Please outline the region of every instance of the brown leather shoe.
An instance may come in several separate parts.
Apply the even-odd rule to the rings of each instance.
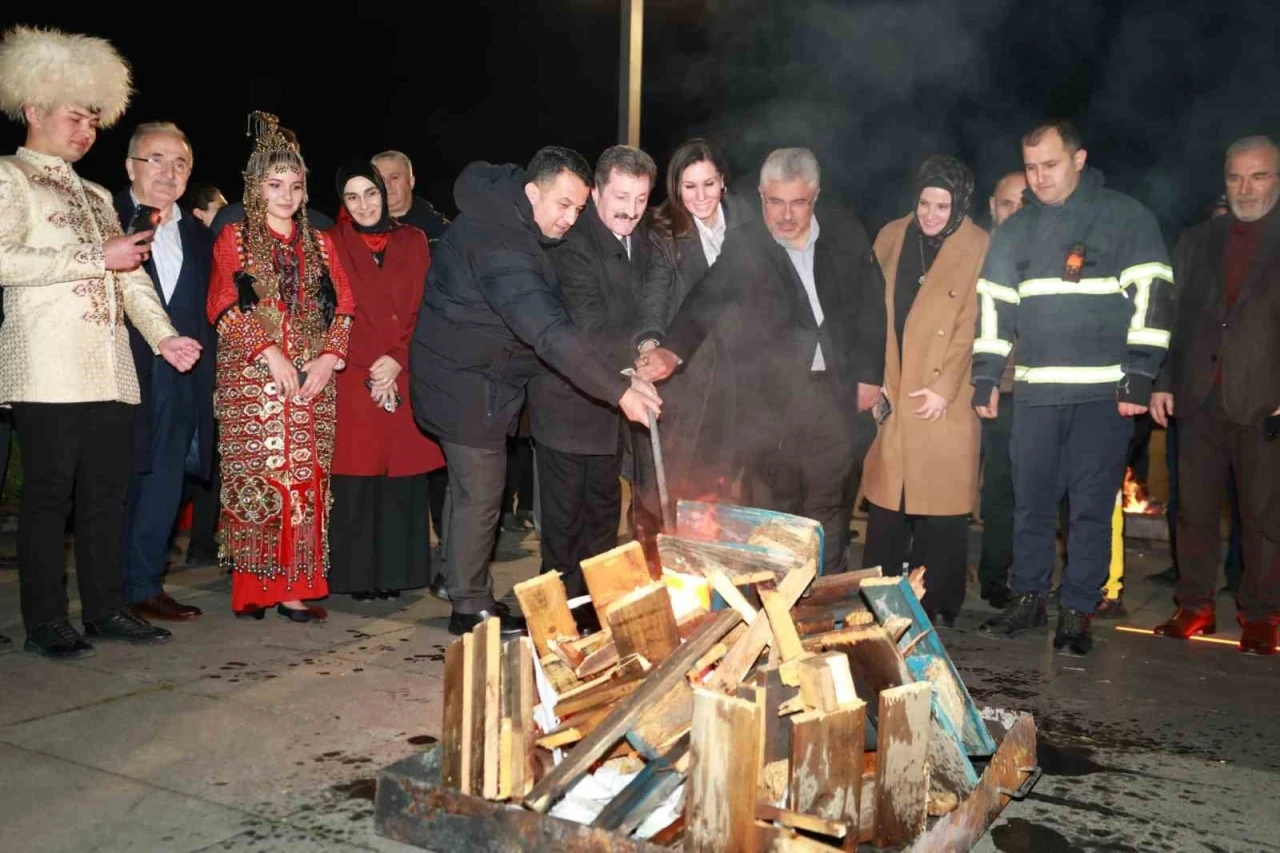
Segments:
[[[133,614],[149,620],[176,621],[190,621],[202,616],[202,612],[198,607],[182,604],[176,601],[166,593],[162,593],[152,598],[131,604],[129,609]]]
[[[1153,634],[1163,636],[1180,639],[1186,639],[1195,634],[1211,635],[1216,632],[1216,617],[1213,609],[1195,610],[1179,607],[1171,618],[1153,629]]]
[[[1274,655],[1277,650],[1277,626],[1268,622],[1247,622],[1244,626],[1239,646],[1241,653],[1256,655]]]

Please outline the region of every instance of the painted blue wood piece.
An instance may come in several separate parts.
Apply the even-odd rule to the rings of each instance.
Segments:
[[[939,730],[956,744],[955,764],[961,771],[970,788],[976,786],[979,780],[979,775],[969,759],[961,734],[943,706],[939,697],[939,693],[936,689],[932,691],[931,704],[931,713],[937,725],[936,734]],[[928,669],[931,662],[936,659],[932,654],[911,655],[906,662],[913,677],[917,682],[928,681]]]
[[[904,617],[911,621],[911,625],[899,641],[899,648],[906,648],[919,636],[926,634],[905,656],[909,666],[914,655],[934,655],[945,661],[946,666],[964,699],[965,705],[964,719],[960,723],[961,737],[966,753],[971,756],[990,756],[996,751],[996,745],[982,720],[978,709],[931,624],[906,577],[868,579],[861,584],[861,592],[878,619],[882,624],[891,617]]]
[[[797,552],[802,559],[814,558],[821,574],[825,541],[822,526],[815,520],[791,514],[723,503],[710,503],[682,500],[677,503],[677,534],[682,537],[726,544],[755,545],[749,541],[759,528],[777,525],[788,529],[800,540],[808,543],[808,551]]]

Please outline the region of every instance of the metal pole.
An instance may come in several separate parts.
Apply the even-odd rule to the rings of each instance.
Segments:
[[[652,448],[661,508],[662,527],[668,535],[674,535],[676,528],[676,523],[669,500],[662,452],[657,420],[651,410],[648,417]]]
[[[639,147],[640,139],[640,108],[642,69],[644,0],[621,0],[621,27],[620,48],[618,137],[619,143]]]

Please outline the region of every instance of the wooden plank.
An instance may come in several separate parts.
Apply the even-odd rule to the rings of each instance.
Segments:
[[[579,686],[559,694],[558,701],[567,700],[591,691],[615,680],[635,680],[644,676],[651,668],[649,662],[640,655],[633,655],[591,680],[583,683]]]
[[[693,719],[690,743],[691,762],[685,804],[686,830],[685,850],[695,853],[720,853],[724,851],[753,851],[755,841],[755,820],[756,778],[760,768],[759,752],[762,709],[755,703],[701,689],[695,690]]]
[[[691,725],[693,712],[693,688],[686,682],[682,682],[654,700],[640,715],[627,733],[627,740],[641,755],[652,758],[662,754],[666,744]]]
[[[620,660],[616,644],[611,640],[586,656],[582,664],[574,672],[579,679],[589,679],[597,676],[618,664]]]
[[[652,841],[645,841],[524,809],[465,795],[440,785],[440,744],[434,745],[422,754],[416,754],[378,772],[374,810],[374,828],[378,835],[421,849],[447,851],[502,851],[506,853],[603,853],[672,853]]]
[[[883,576],[881,570],[877,567],[868,569],[848,571],[843,573],[822,576],[816,579],[811,587],[800,602],[800,606],[811,606],[831,603],[860,601],[859,593],[862,581]]]
[[[772,634],[766,613],[758,613],[749,626],[747,634],[732,647],[718,668],[709,686],[722,692],[733,692],[772,640]],[[778,586],[779,599],[788,609],[797,600],[816,575],[816,562],[811,561],[786,575]]]
[[[684,780],[688,762],[684,761],[690,749],[687,736],[665,754],[652,759],[626,787],[606,805],[591,825],[603,829],[612,830],[622,835],[630,835],[651,811],[676,789]]]
[[[765,580],[776,580],[800,563],[796,558],[771,552],[762,548],[719,542],[698,541],[668,534],[657,534],[657,546],[660,562],[665,570],[708,579],[713,571],[719,571],[726,575],[733,584],[740,586]]]
[[[557,715],[562,719],[595,708],[612,705],[628,696],[636,690],[643,679],[643,674],[637,677],[610,680],[601,686],[566,700],[557,701],[555,709]]]
[[[471,635],[467,634],[452,642],[446,651],[445,660],[442,735],[442,785],[463,791],[464,781],[469,792],[469,775],[463,772],[470,764],[470,699]]]
[[[512,675],[518,682],[514,690],[512,754],[513,768],[511,772],[512,788],[511,793],[514,801],[521,801],[534,784],[538,769],[536,739],[538,730],[532,712],[536,699],[534,660],[534,647],[531,639],[524,635],[512,641],[507,650],[516,658]]]
[[[865,704],[859,700],[831,712],[807,712],[792,717],[791,750],[791,780],[788,803],[791,811],[812,815],[854,828],[859,825],[863,782],[863,763]]]
[[[612,603],[608,609],[607,618],[620,658],[634,654],[641,654],[652,664],[658,664],[681,644],[670,596],[664,583],[658,582],[635,590]]]
[[[680,500],[677,504],[677,533],[697,540],[757,546],[784,557],[799,556],[798,564],[813,559],[817,565],[822,562],[821,552],[823,541],[821,525],[812,519],[786,513],[725,503],[712,504]]]
[[[1002,740],[973,792],[956,809],[940,819],[909,848],[910,853],[968,853],[1010,802],[1010,798],[1000,791],[1017,791],[1036,764],[1036,729],[1032,716],[1024,714],[1018,716]]]
[[[880,693],[877,762],[876,846],[885,847],[912,842],[926,827],[929,781],[928,750],[932,688],[928,683],[920,682],[889,689]]]
[[[678,649],[651,672],[639,689],[625,701],[618,704],[608,718],[535,785],[525,801],[526,807],[538,812],[546,812],[564,792],[622,737],[646,709],[677,686],[687,686],[685,674],[690,666],[740,621],[740,615],[730,609],[718,613],[714,620],[703,626]]]
[[[756,616],[756,610],[746,599],[738,588],[728,577],[724,572],[718,569],[713,569],[708,576],[711,586],[724,600],[728,605],[738,611],[746,623]]]
[[[756,853],[837,853],[841,848],[830,846],[800,834],[792,829],[758,821],[756,825],[755,849]]]
[[[826,649],[845,653],[848,657],[857,695],[868,704],[868,721],[878,726],[878,698],[881,691],[911,683],[913,679],[894,642],[880,625],[870,625],[850,628],[827,637],[823,644]],[[872,748],[875,742],[871,739],[867,745]]]
[[[473,629],[476,651],[475,660],[478,667],[483,667],[482,673],[473,673],[479,683],[483,684],[483,702],[482,711],[473,714],[473,723],[478,719],[482,721],[483,731],[480,741],[482,745],[482,763],[479,777],[473,776],[473,792],[479,791],[486,799],[498,799],[501,746],[501,667],[502,645],[499,619],[493,616]]]
[[[979,711],[927,617],[914,590],[906,578],[898,577],[865,581],[862,586],[863,595],[882,623],[896,616],[910,619],[912,623],[900,641],[903,645],[912,644],[912,651],[904,653],[907,658],[921,654],[933,655],[943,662],[935,677],[935,683],[950,682],[943,690],[962,697],[965,711],[959,720],[954,720],[960,727],[965,752],[972,756],[989,756],[995,751],[995,743],[983,722]]]
[[[516,742],[520,683],[518,638],[502,643],[500,694],[500,734],[499,777],[497,799],[510,799],[513,789],[513,775],[518,771],[522,775],[524,764],[522,750],[517,757]]]
[[[607,625],[607,610],[609,605],[633,590],[651,584],[651,579],[641,543],[632,541],[604,553],[581,561],[580,565],[583,577],[600,625]]]
[[[796,628],[791,619],[790,610],[793,601],[789,602],[784,600],[773,583],[762,583],[756,587],[761,598],[762,604],[768,616],[774,637],[774,647],[778,649],[784,661],[790,661],[804,653]]]
[[[540,660],[550,652],[547,640],[560,638],[577,639],[580,635],[568,605],[567,596],[560,572],[550,571],[515,585],[514,592],[526,621]]]
[[[766,765],[779,760],[788,760],[790,753],[790,740],[791,726],[780,710],[786,701],[798,695],[797,690],[784,684],[778,669],[765,669],[757,672],[754,679],[755,684],[764,688],[765,743],[763,761]]]
[[[841,706],[858,700],[849,666],[848,656],[840,652],[829,652],[802,661],[799,665],[799,690],[808,708],[825,712],[835,711]]]
[[[842,839],[848,835],[849,826],[845,822],[829,820],[815,816],[778,808],[768,803],[758,802],[756,806],[756,819],[763,821],[777,823],[784,827],[822,835],[833,838]]]

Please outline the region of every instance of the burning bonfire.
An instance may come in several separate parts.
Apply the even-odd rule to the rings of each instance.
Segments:
[[[1166,512],[1164,505],[1160,502],[1152,500],[1148,497],[1144,486],[1135,478],[1132,467],[1127,467],[1122,488],[1122,509],[1124,513],[1134,515],[1162,515]]]

